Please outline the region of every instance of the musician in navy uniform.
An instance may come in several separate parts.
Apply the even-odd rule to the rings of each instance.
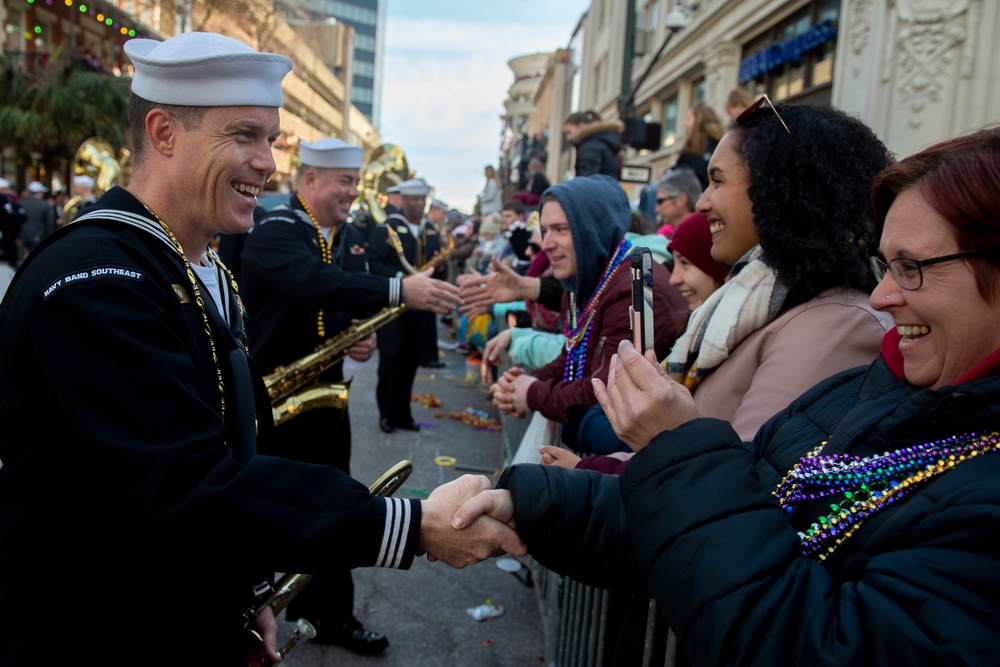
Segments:
[[[0,657],[10,667],[75,664],[98,648],[103,666],[244,665],[281,660],[276,650],[278,627],[271,607],[244,617],[259,601],[253,586],[276,571],[322,574],[360,566],[407,568],[422,551],[460,567],[475,561],[489,532],[509,530],[503,523],[482,524],[479,539],[467,539],[449,524],[456,508],[470,493],[491,486],[488,478],[460,479],[435,489],[425,501],[379,497],[339,470],[256,453],[256,434],[271,429],[271,407],[259,375],[247,355],[239,288],[208,246],[217,233],[243,233],[251,226],[256,197],[275,168],[271,145],[280,132],[281,82],[293,64],[282,55],[257,52],[237,40],[217,34],[189,32],[162,41],[135,38],[123,46],[134,67],[129,116],[136,165],[126,188],[114,187],[82,216],[46,237],[20,266],[0,307],[0,420],[5,425],[0,449]],[[265,640],[248,648],[247,621]],[[507,550],[523,556],[523,546],[511,531]]]
[[[447,270],[443,260],[430,265],[442,249],[440,232],[438,227],[424,218],[424,208],[430,188],[420,179],[410,179],[399,184],[402,212],[389,215],[385,223],[374,229],[369,244],[370,266],[372,273],[385,276],[402,276],[424,267],[438,278],[446,278]],[[378,336],[379,363],[376,395],[380,413],[380,429],[387,434],[398,428],[416,431],[421,428],[412,415],[411,404],[412,388],[420,360],[420,353],[428,336],[437,336],[434,313],[409,311],[381,329]]]
[[[390,278],[368,275],[364,233],[346,221],[358,196],[359,173],[364,151],[335,138],[323,138],[313,143],[300,142],[300,164],[296,187],[287,205],[263,215],[247,235],[242,256],[240,285],[247,310],[251,356],[263,373],[271,373],[310,354],[321,344],[338,336],[356,320],[369,317],[386,302]],[[361,653],[379,653],[389,646],[385,635],[365,629],[353,614],[354,588],[350,570],[344,571],[317,576],[287,607],[286,620],[307,619],[317,628],[316,642],[338,644]],[[278,424],[273,437],[259,443],[260,452],[333,467],[350,474],[351,430],[348,405],[317,407]],[[338,361],[301,390],[344,381],[343,363]],[[366,361],[375,350],[375,334],[370,334],[346,350],[354,361]]]

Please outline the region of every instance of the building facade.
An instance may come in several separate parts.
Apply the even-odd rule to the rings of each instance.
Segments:
[[[0,19],[6,27],[4,53],[11,62],[28,69],[62,53],[84,55],[96,45],[102,67],[109,76],[129,77],[132,69],[121,46],[132,37],[164,39],[186,28],[219,32],[234,37],[258,49],[280,53],[293,60],[293,69],[283,82],[284,105],[281,111],[281,135],[273,148],[278,170],[267,185],[287,192],[294,177],[298,143],[333,135],[364,148],[367,154],[382,143],[379,133],[365,115],[351,105],[349,84],[336,77],[325,61],[330,53],[344,53],[344,43],[333,43],[327,34],[322,55],[285,20],[284,15],[272,0],[237,0],[232,4],[116,0],[113,5],[102,0],[61,0],[49,3],[44,0],[0,0]],[[0,175],[18,184],[27,177],[8,155],[9,147],[4,147]],[[354,32],[349,29],[334,33],[335,40],[350,41]],[[187,8],[187,12],[178,15],[178,8]]]
[[[339,78],[346,81],[351,90],[351,104],[367,118],[376,128],[380,126],[386,25],[387,0],[291,0],[288,4],[306,11],[314,19],[332,18],[354,29],[353,51],[350,66],[346,71],[337,73]]]
[[[777,103],[833,105],[866,121],[895,155],[908,155],[924,145],[1000,121],[1000,52],[992,43],[1000,27],[1000,4],[994,0],[744,0],[593,0],[571,39],[574,76],[578,79],[559,95],[570,96],[569,111],[596,110],[606,121],[618,117],[620,97],[640,82],[634,93],[635,113],[659,127],[659,146],[650,150],[625,149],[624,163],[650,167],[653,181],[674,163],[684,142],[684,117],[692,105],[703,100],[726,120],[725,101],[732,88],[743,87],[755,98],[764,93]],[[549,124],[549,156],[560,155],[553,143],[553,124]],[[634,10],[634,34],[627,40],[628,11]],[[566,172],[549,166],[552,182]],[[635,201],[639,184],[625,184]],[[687,25],[675,29],[678,9]]]

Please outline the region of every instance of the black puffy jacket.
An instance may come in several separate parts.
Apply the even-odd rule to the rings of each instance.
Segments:
[[[574,175],[579,177],[597,174],[603,174],[617,180],[620,176],[620,166],[619,153],[622,148],[622,139],[621,134],[623,127],[622,121],[603,122],[597,121],[584,126],[574,139],[573,143],[576,147],[576,157],[574,167]]]
[[[517,465],[500,479],[515,499],[517,528],[534,556],[549,568],[588,583],[610,587],[634,585],[636,563],[694,665],[993,665],[1000,635],[1000,457],[996,452],[974,457],[914,488],[891,506],[871,516],[823,562],[803,555],[797,531],[826,510],[814,505],[787,517],[772,494],[781,477],[804,455],[825,441],[824,454],[843,452],[862,456],[971,432],[989,432],[1000,427],[1000,378],[992,377],[934,390],[917,388],[897,379],[880,358],[869,367],[854,369],[822,382],[764,425],[752,444],[742,444],[727,422],[702,418],[659,436],[631,461],[621,479],[588,471]]]

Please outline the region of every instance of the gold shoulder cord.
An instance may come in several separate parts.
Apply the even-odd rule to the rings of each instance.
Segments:
[[[393,226],[386,221],[386,229],[388,236],[387,242],[392,246],[397,254],[403,268],[410,274],[415,274],[419,272],[406,260],[404,251],[399,237]]]
[[[166,233],[182,260],[194,294],[194,299],[200,310],[205,332],[208,338],[216,373],[218,387],[220,394],[220,416],[225,421],[225,389],[219,359],[210,326],[204,299],[190,263],[184,253],[183,248],[173,233],[157,214],[147,207],[144,208],[154,217]],[[235,281],[229,271],[225,269],[231,282],[235,288]]]
[[[331,235],[330,242],[327,243],[321,231],[319,223],[309,207],[299,193],[297,193],[298,200],[314,226],[317,236],[323,262],[327,264],[332,264],[332,247],[336,232],[336,228],[331,228]],[[317,323],[317,334],[321,340],[325,339],[326,335],[322,308],[319,308]]]

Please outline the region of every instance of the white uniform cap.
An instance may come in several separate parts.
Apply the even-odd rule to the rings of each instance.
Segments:
[[[430,187],[422,181],[418,179],[411,179],[406,181],[401,182],[398,186],[400,194],[406,196],[422,196],[426,197],[430,191]]]
[[[387,194],[395,194],[400,192],[400,187],[398,184],[387,188],[386,191]]]
[[[359,147],[354,147],[339,139],[333,138],[323,138],[315,142],[300,142],[300,164],[319,168],[344,169],[361,169],[363,160],[363,149]]]
[[[124,43],[124,49],[136,69],[130,87],[134,94],[155,103],[197,107],[246,106],[282,107],[281,81],[292,68],[292,60],[278,54],[258,52],[241,41],[215,33],[189,32],[179,34],[164,41],[145,39],[133,39]]]
[[[0,188],[9,188],[11,187],[11,183],[6,179],[0,178]]]
[[[48,188],[44,186],[41,182],[37,181],[33,181],[28,184],[27,188],[30,193],[41,193],[48,192]]]
[[[447,204],[439,199],[433,199],[430,204],[430,208],[437,208],[446,211],[450,210]]]
[[[94,188],[95,182],[92,177],[85,175],[78,175],[73,177],[73,181],[74,185],[90,188]]]

